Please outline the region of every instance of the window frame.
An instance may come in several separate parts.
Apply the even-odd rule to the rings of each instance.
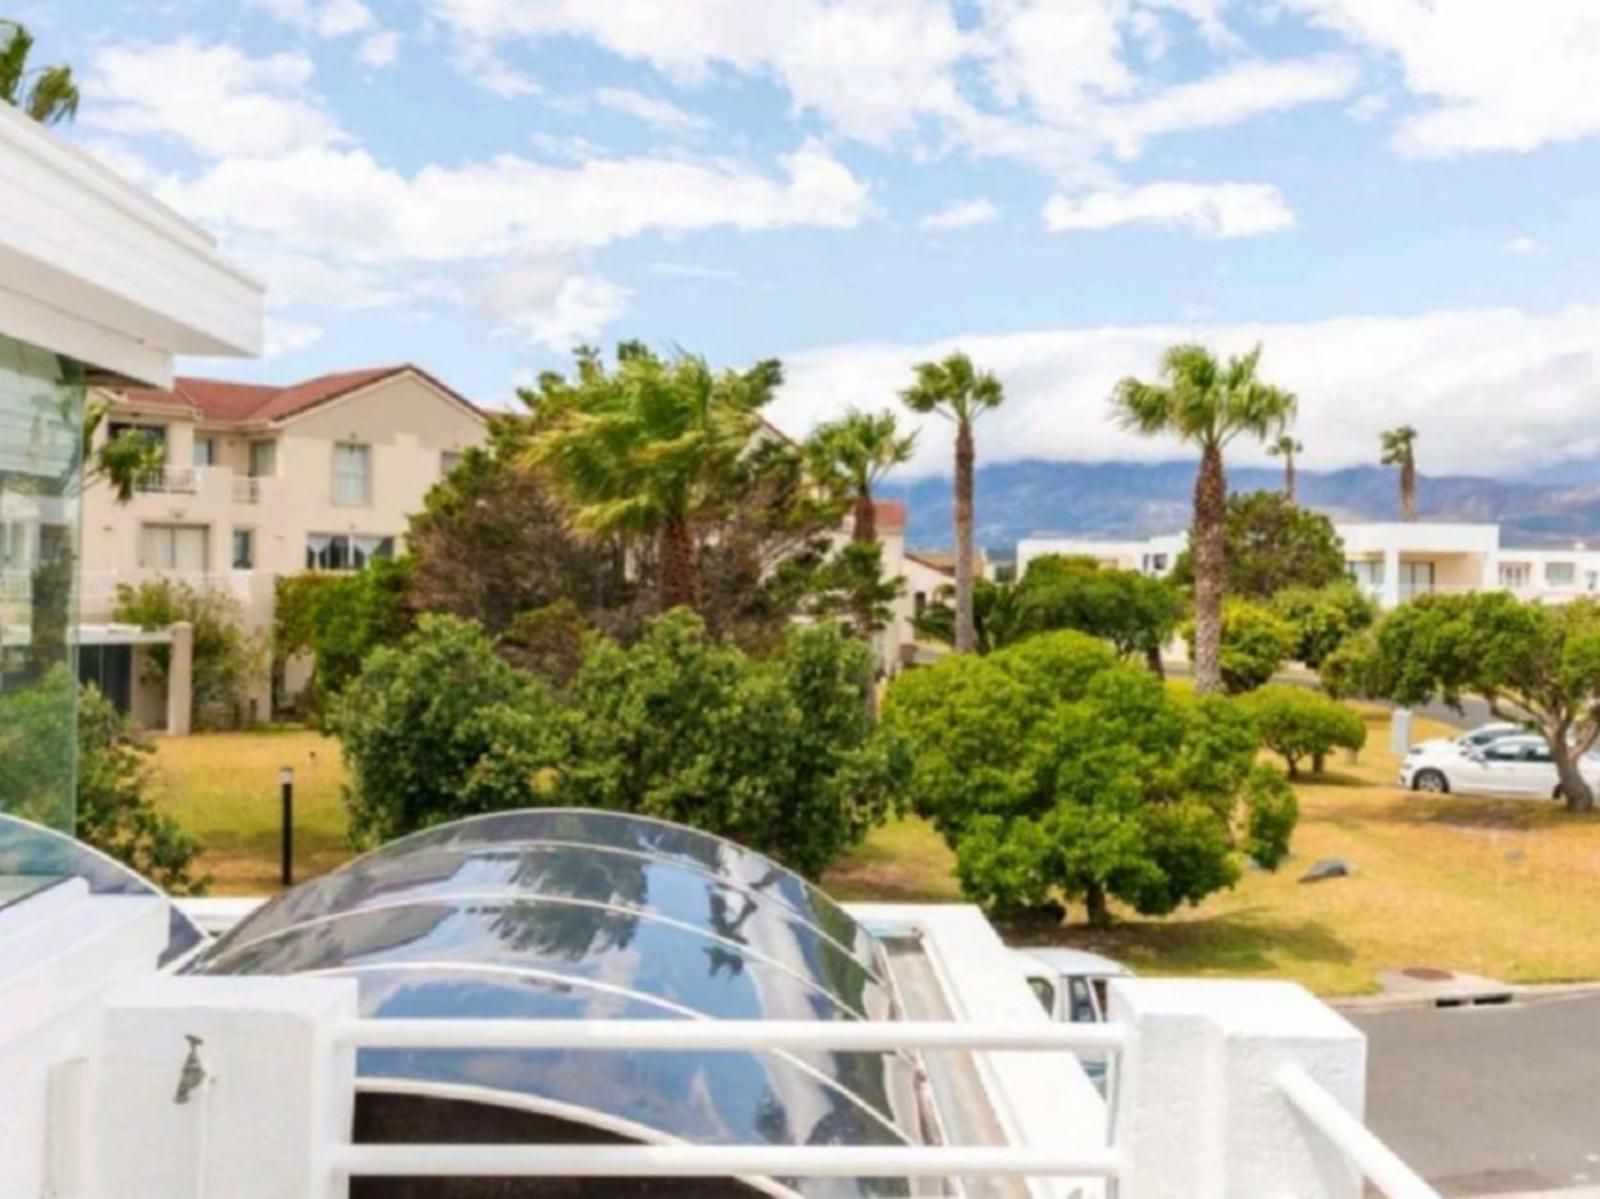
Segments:
[[[211,568],[211,528],[209,524],[168,521],[144,521],[139,523],[138,559],[140,569],[185,574],[191,573],[208,574]],[[200,565],[197,572],[178,565],[179,557],[177,536],[181,533],[198,533],[201,548]],[[151,562],[148,550],[153,533],[165,533],[168,544],[168,562]]]
[[[373,488],[373,455],[370,443],[340,441],[333,444],[331,464],[332,474],[330,499],[333,506],[347,508],[371,507]],[[358,451],[362,466],[360,477],[360,499],[349,499],[341,487],[341,483],[353,477],[349,472],[341,469],[341,456],[348,451]]]
[[[237,526],[231,530],[230,543],[230,561],[232,570],[256,570],[256,531],[253,527]],[[241,535],[247,550],[245,564],[241,566],[239,550]]]

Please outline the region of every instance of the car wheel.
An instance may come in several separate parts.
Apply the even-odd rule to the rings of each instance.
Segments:
[[[1441,794],[1450,792],[1448,781],[1441,771],[1433,769],[1425,769],[1418,772],[1414,778],[1413,785],[1415,790],[1422,792]]]

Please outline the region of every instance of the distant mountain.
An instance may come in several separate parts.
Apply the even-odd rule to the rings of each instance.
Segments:
[[[980,466],[977,479],[977,541],[995,555],[1010,556],[1018,539],[1030,536],[1140,537],[1180,530],[1188,525],[1195,465],[1192,461],[1153,463],[1084,463],[1029,460]],[[1423,477],[1419,483],[1420,518],[1501,523],[1503,543],[1529,546],[1570,544],[1573,540],[1600,540],[1600,474],[1588,481],[1569,473],[1560,483],[1501,480],[1468,476]],[[1397,482],[1393,469],[1364,466],[1329,472],[1299,471],[1298,488],[1301,502],[1338,520],[1397,520]],[[921,547],[948,546],[952,541],[950,480],[927,478],[884,490],[884,498],[906,498],[909,506],[908,544]],[[1274,468],[1237,468],[1228,471],[1231,490],[1279,489],[1283,473]]]

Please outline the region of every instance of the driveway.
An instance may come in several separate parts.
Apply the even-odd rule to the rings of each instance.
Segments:
[[[1346,1013],[1369,1037],[1368,1122],[1378,1134],[1446,1196],[1503,1195],[1600,1185],[1600,995],[1588,994],[1521,1001],[1508,1006]]]

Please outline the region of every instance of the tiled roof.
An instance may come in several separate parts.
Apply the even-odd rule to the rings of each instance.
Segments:
[[[882,533],[903,533],[907,526],[907,506],[904,501],[892,500],[880,500],[875,502],[875,517],[878,530]]]
[[[218,423],[267,423],[280,421],[390,377],[409,372],[418,375],[470,409],[478,411],[469,401],[418,368],[406,364],[327,374],[286,386],[238,383],[230,381],[182,376],[176,378],[171,389],[143,388],[120,389],[118,394],[131,404],[182,407],[193,411],[198,419]]]

